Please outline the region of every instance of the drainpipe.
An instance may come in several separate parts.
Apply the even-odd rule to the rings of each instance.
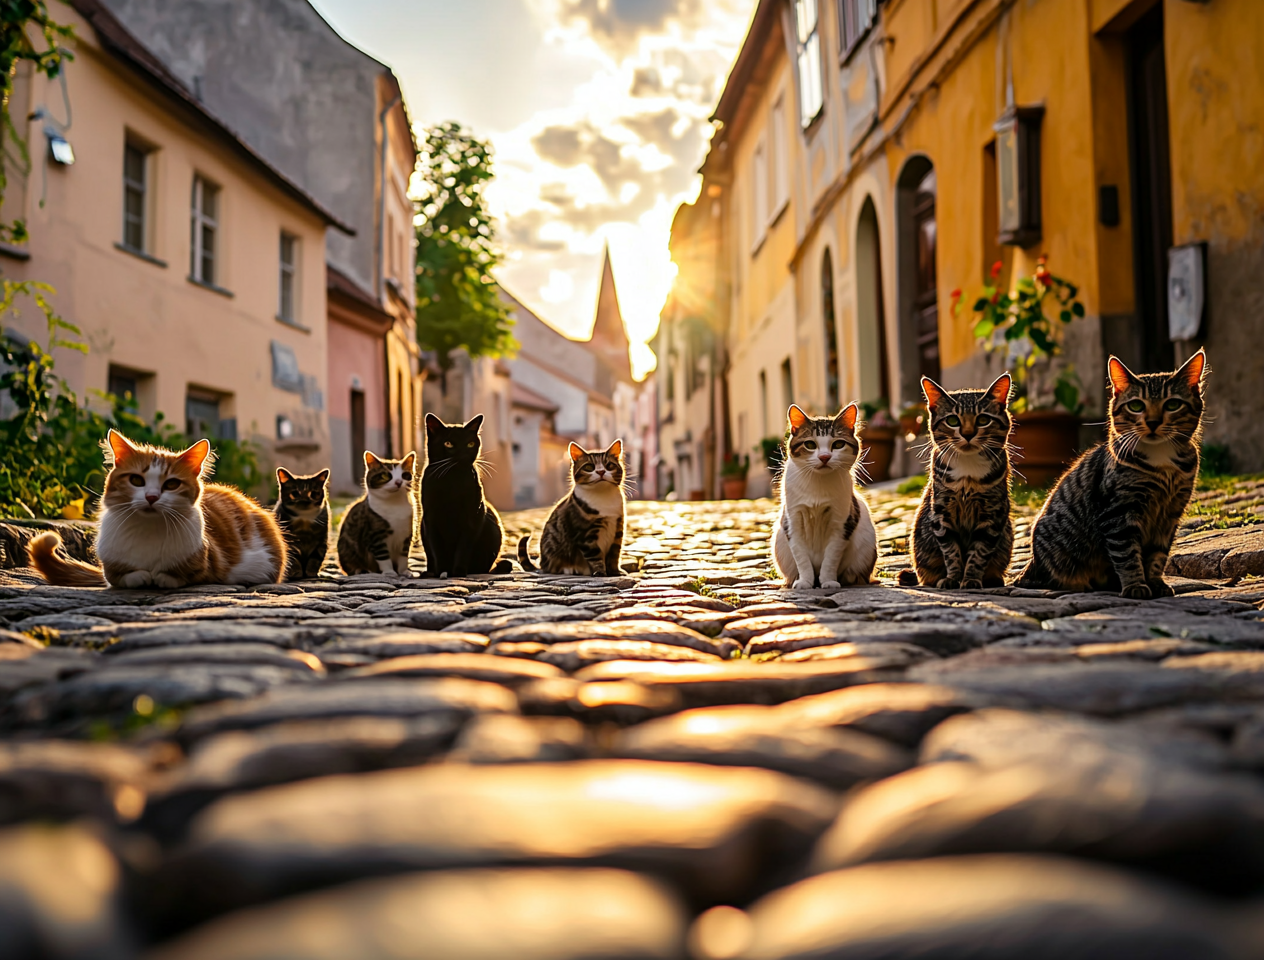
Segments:
[[[386,310],[384,253],[385,245],[385,212],[387,189],[387,169],[388,139],[386,121],[390,112],[402,99],[398,94],[380,112],[378,118],[380,134],[379,220],[376,240],[377,292],[380,305]],[[384,392],[387,456],[394,458],[394,432],[392,427],[391,388],[391,371],[389,339],[391,334],[389,329],[384,339]]]

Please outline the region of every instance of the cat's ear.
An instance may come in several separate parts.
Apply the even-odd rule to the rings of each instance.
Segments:
[[[921,377],[921,386],[929,408],[933,410],[943,399],[947,395],[947,391],[941,386],[929,377]]]
[[[791,431],[796,431],[802,427],[809,419],[808,415],[800,408],[793,403],[789,408],[787,416]]]
[[[428,432],[435,432],[443,428],[446,425],[433,413],[427,413],[425,417],[425,423]]]
[[[202,439],[178,455],[177,462],[196,475],[200,475],[211,453],[211,447],[208,440]]]
[[[616,458],[621,457],[622,451],[622,439],[616,439],[606,450],[607,454]]]
[[[1123,393],[1136,383],[1136,377],[1121,360],[1114,356],[1110,356],[1108,363],[1108,372],[1111,385],[1115,394]]]
[[[290,482],[293,478],[292,474],[283,467],[278,467],[276,471],[276,476],[279,483],[285,483]]]
[[[416,460],[416,455],[415,451],[411,451],[402,459],[402,464],[405,471],[413,473]]]
[[[330,475],[330,469],[324,469],[316,474],[312,479],[322,484],[327,483]]]
[[[854,401],[845,407],[835,418],[835,423],[841,425],[850,431],[854,431],[858,416],[859,410],[858,406]]]
[[[1204,349],[1200,349],[1173,374],[1172,380],[1183,384],[1197,393],[1201,388],[1203,377],[1206,372],[1206,357]]]
[[[364,453],[364,462],[367,468],[372,468],[380,465],[380,459],[367,449]]]
[[[117,463],[131,454],[136,452],[136,448],[120,433],[110,428],[107,435],[107,440],[113,463]]]
[[[1007,405],[1010,397],[1012,385],[1012,379],[1009,373],[1005,372],[992,383],[987,390],[992,400],[1003,406]]]
[[[572,461],[578,461],[586,455],[586,451],[579,445],[573,441],[568,444],[568,452]]]
[[[464,429],[469,432],[477,433],[481,427],[484,419],[483,414],[477,415],[464,425]]]

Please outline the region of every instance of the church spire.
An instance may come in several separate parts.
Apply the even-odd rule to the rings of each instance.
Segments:
[[[594,350],[610,368],[617,379],[632,383],[632,377],[629,350],[630,345],[618,300],[608,243],[604,251],[602,273],[596,307],[596,314],[590,342]]]

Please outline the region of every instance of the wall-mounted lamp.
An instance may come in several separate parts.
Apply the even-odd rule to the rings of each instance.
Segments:
[[[282,441],[292,439],[294,435],[294,425],[291,419],[283,415],[277,415],[276,424],[277,439]]]
[[[72,146],[61,134],[50,128],[45,128],[45,134],[49,144],[50,155],[55,162],[64,166],[74,165],[75,158]]]
[[[1042,106],[1022,107],[1010,105],[994,125],[997,136],[996,145],[999,221],[999,244],[1027,247],[1039,241],[1041,237],[1040,127],[1044,111]]]

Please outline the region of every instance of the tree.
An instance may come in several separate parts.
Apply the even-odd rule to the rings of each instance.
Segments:
[[[422,350],[433,351],[444,374],[453,366],[452,351],[464,347],[471,357],[511,354],[518,345],[512,333],[512,320],[490,272],[499,264],[492,221],[482,192],[493,177],[491,146],[452,121],[430,127],[420,168],[424,192],[417,202],[416,265],[417,337]]]

